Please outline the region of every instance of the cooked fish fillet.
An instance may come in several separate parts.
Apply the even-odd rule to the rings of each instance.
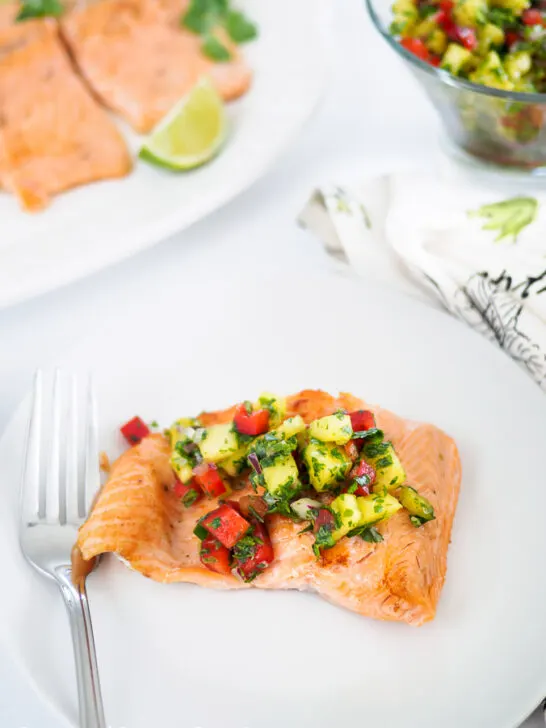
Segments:
[[[217,588],[311,589],[334,603],[367,616],[419,625],[433,618],[446,573],[448,548],[461,477],[459,456],[454,441],[434,426],[410,422],[384,410],[374,408],[378,424],[392,441],[406,470],[408,479],[434,506],[437,519],[417,529],[411,525],[406,513],[399,512],[377,527],[385,539],[381,544],[370,544],[358,538],[343,539],[317,561],[312,551],[312,534],[297,535],[302,526],[278,515],[268,516],[267,522],[275,553],[275,562],[249,585],[235,577],[216,574],[203,567],[199,560],[199,541],[192,533],[196,520],[214,507],[214,502],[205,499],[186,510],[168,488],[174,480],[169,461],[170,447],[163,435],[151,435],[117,459],[88,520],[80,530],[77,544],[86,560],[106,552],[115,552],[125,558],[134,569],[160,582],[184,581]],[[343,393],[337,400],[324,392],[308,390],[289,398],[289,415],[300,414],[307,422],[343,407],[349,410],[363,408],[363,401]],[[204,424],[228,421],[233,417],[233,409],[202,416]],[[248,488],[233,495],[238,498],[249,492]]]
[[[123,176],[131,169],[131,160],[123,138],[104,110],[98,105],[74,71],[58,36],[57,22],[51,19],[31,20],[15,24],[8,23],[10,7],[4,7],[0,16],[0,181],[3,187],[17,195],[24,209],[35,210],[44,207],[54,195],[75,186],[97,180]]]
[[[201,76],[208,74],[225,100],[237,98],[248,89],[251,82],[251,71],[235,46],[229,44],[234,57],[229,63],[214,63],[200,52],[201,39],[180,26],[179,20],[184,4],[165,0],[102,0],[74,10],[62,19],[62,32],[80,70],[92,89],[104,103],[127,119],[134,129],[140,132],[149,132],[193,86]]]

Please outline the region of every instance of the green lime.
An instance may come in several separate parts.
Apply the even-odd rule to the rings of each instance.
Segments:
[[[176,105],[156,127],[143,143],[139,153],[140,158],[172,170],[188,170],[199,166],[210,160],[219,151],[225,140],[227,132],[227,121],[222,99],[210,81],[206,78],[199,81],[187,96],[180,100]]]

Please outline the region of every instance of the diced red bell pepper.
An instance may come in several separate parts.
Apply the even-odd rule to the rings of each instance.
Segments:
[[[217,497],[227,492],[228,487],[221,477],[216,465],[212,463],[202,463],[193,469],[194,479],[199,487],[210,497]]]
[[[352,491],[356,495],[365,496],[370,494],[372,490],[372,486],[376,477],[376,471],[370,464],[363,460],[362,460],[351,470],[350,477],[353,481],[357,478],[367,478],[369,482],[366,484],[355,483],[357,487]]]
[[[323,526],[327,526],[328,528],[335,529],[336,521],[335,523],[335,518],[331,511],[325,508],[321,508],[318,512],[317,516],[315,520],[313,529],[315,533]]]
[[[201,542],[200,551],[200,558],[201,562],[207,569],[220,574],[229,575],[231,572],[231,557],[229,549],[224,546],[215,538],[211,534]]]
[[[519,41],[521,38],[518,32],[514,30],[507,30],[505,33],[505,41],[509,48]]]
[[[472,51],[476,48],[478,43],[476,33],[473,28],[465,27],[457,27],[457,37],[461,45],[462,45],[468,50]]]
[[[453,11],[454,3],[450,0],[443,0],[439,4],[439,11],[434,15],[434,19],[439,26],[448,36],[450,40],[456,40],[456,25],[453,18]]]
[[[529,26],[540,25],[544,25],[544,19],[542,13],[537,9],[530,8],[524,11],[521,17],[524,24]]]
[[[401,45],[407,50],[422,60],[427,61],[429,57],[429,53],[427,48],[425,44],[422,39],[407,37],[409,38],[402,38],[400,41]]]
[[[435,56],[431,55],[429,59],[429,63],[435,67],[439,67],[441,62],[441,57],[439,56]]]
[[[344,448],[345,452],[350,459],[354,461],[358,457],[359,451],[358,447],[354,440],[352,440],[345,444]]]
[[[173,490],[175,495],[180,498],[185,507],[189,507],[198,501],[202,497],[203,493],[193,478],[189,483],[185,484],[177,479]]]
[[[230,550],[239,541],[250,528],[250,523],[238,513],[235,509],[228,505],[223,504],[206,515],[202,522],[202,526],[224,546]]]
[[[250,538],[254,541],[254,545],[244,549],[244,559],[239,555],[237,548],[234,551],[234,557],[236,564],[236,571],[246,583],[251,581],[268,567],[274,561],[274,550],[267,530],[264,524],[258,522],[254,522]]]
[[[229,499],[230,500],[222,500],[221,503],[223,505],[228,505],[242,515],[247,515],[242,513],[240,503],[237,501]]]
[[[245,404],[241,404],[236,407],[234,418],[234,424],[237,431],[242,434],[254,436],[267,432],[269,424],[269,411],[262,409],[252,412],[248,412]]]
[[[140,417],[136,416],[135,417],[123,425],[120,429],[122,434],[130,445],[137,445],[142,439],[150,434],[150,430],[144,421]]]
[[[376,425],[374,416],[372,412],[367,410],[358,410],[349,414],[351,420],[352,428],[354,432],[364,431],[370,429],[375,428]]]

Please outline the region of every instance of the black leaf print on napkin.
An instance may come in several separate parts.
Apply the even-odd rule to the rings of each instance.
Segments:
[[[460,287],[455,295],[453,307],[454,313],[488,338],[495,341],[516,361],[525,367],[541,386],[546,386],[546,353],[519,328],[519,322],[523,307],[521,300],[525,287],[520,291],[521,284],[513,286],[512,279],[504,274],[495,280],[490,279],[487,273],[483,272],[470,277],[464,286]]]

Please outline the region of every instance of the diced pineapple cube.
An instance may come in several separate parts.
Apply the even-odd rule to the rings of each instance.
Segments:
[[[513,90],[514,84],[508,77],[499,56],[497,52],[492,50],[488,52],[483,60],[478,67],[469,77],[472,82],[504,90]]]
[[[386,489],[389,491],[395,489],[405,482],[406,478],[406,473],[391,442],[383,442],[381,443],[371,443],[363,447],[362,452],[362,456],[376,470],[376,477],[374,483],[374,491],[378,492]]]
[[[479,28],[478,29],[478,40],[479,38],[478,48],[479,54],[483,56],[493,47],[499,47],[503,45],[505,38],[504,31],[500,27],[491,23],[487,23]]]
[[[509,10],[513,12],[515,16],[520,16],[523,12],[525,10],[529,8],[531,4],[530,0],[491,0],[491,6],[503,8]]]
[[[243,470],[248,466],[247,458],[248,448],[245,447],[240,449],[224,460],[218,461],[218,466],[227,474],[233,477],[240,475]]]
[[[288,455],[283,457],[279,457],[274,464],[263,468],[262,472],[265,486],[269,493],[279,498],[289,498],[296,494],[300,487],[298,470],[297,465],[292,455]]]
[[[417,24],[412,33],[413,36],[418,38],[425,39],[436,29],[438,28],[437,22],[433,17],[429,16]]]
[[[391,34],[406,36],[415,25],[419,19],[419,13],[415,3],[410,0],[396,0],[392,7],[393,19],[390,28]]]
[[[282,423],[286,415],[286,399],[268,392],[265,392],[260,395],[256,404],[256,409],[264,409],[268,410],[270,414],[269,421],[269,429],[277,427]]]
[[[440,64],[441,68],[455,75],[456,75],[471,63],[473,58],[472,54],[468,49],[464,48],[456,43],[450,43],[447,47]]]
[[[306,425],[303,419],[299,414],[295,416],[287,419],[274,431],[274,434],[286,439],[298,434],[302,432],[306,429]]]
[[[199,449],[205,461],[217,463],[224,459],[237,452],[240,448],[236,434],[233,430],[232,423],[220,424],[209,426],[204,432],[204,438],[198,443]]]
[[[433,53],[440,56],[445,52],[448,42],[447,36],[445,32],[439,28],[437,26],[428,36],[425,42],[428,49]]]
[[[453,10],[453,15],[457,24],[467,27],[476,27],[484,23],[488,8],[487,0],[457,0]]]
[[[182,483],[186,483],[190,481],[193,475],[193,470],[192,465],[189,459],[180,454],[178,451],[174,450],[171,454],[170,463],[178,478]]]
[[[359,526],[369,526],[389,518],[402,508],[398,500],[393,496],[387,493],[375,493],[368,496],[358,496],[357,499],[361,517]]]
[[[334,499],[330,505],[331,508],[337,516],[340,525],[332,534],[333,540],[336,542],[346,535],[347,533],[361,524],[362,517],[358,502],[358,497],[351,494],[341,494]]]
[[[309,428],[309,432],[310,436],[324,442],[332,442],[338,444],[345,444],[353,437],[353,431],[349,415],[340,412],[335,414],[317,419],[311,422]]]
[[[532,60],[530,53],[527,51],[518,51],[516,52],[508,53],[504,59],[504,67],[510,79],[514,81],[519,79],[531,70]]]
[[[302,452],[303,460],[308,470],[310,482],[317,491],[322,491],[338,484],[344,481],[352,465],[352,462],[345,453],[343,449],[336,445],[325,443],[313,439],[304,448]]]

